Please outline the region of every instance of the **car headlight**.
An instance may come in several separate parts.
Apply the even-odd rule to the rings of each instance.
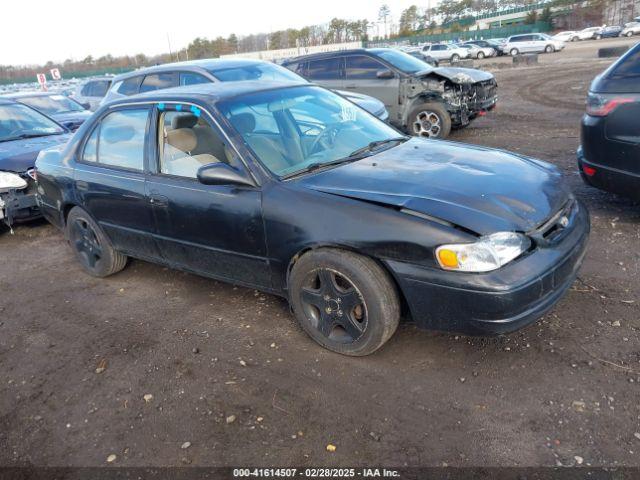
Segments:
[[[531,246],[531,240],[525,235],[513,232],[498,232],[481,238],[474,243],[460,244],[451,244],[439,246],[436,250],[436,258],[441,268],[448,270],[467,272],[487,272],[497,269],[518,257]]]
[[[9,172],[0,171],[0,189],[22,189],[27,187],[27,182],[22,178],[19,175]]]

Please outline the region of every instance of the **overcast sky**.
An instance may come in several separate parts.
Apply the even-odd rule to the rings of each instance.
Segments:
[[[170,38],[173,50],[185,47],[194,37],[201,36],[211,38],[235,33],[239,36],[288,28],[299,28],[306,25],[326,23],[333,17],[376,20],[379,7],[385,1],[359,0],[192,0],[109,0],[102,2],[87,0],[31,0],[1,0],[2,24],[0,31],[0,65],[42,64],[49,60],[60,62],[67,58],[78,60],[90,55],[97,57],[110,53],[115,56],[140,53],[151,55],[168,51],[167,34]],[[428,1],[386,0],[396,22],[402,9],[414,4],[426,8]]]

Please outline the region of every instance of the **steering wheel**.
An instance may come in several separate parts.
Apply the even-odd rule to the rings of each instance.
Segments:
[[[329,148],[333,145],[336,136],[341,127],[341,123],[334,123],[328,125],[313,141],[309,148],[309,155],[317,153],[318,147],[323,147],[323,151]]]

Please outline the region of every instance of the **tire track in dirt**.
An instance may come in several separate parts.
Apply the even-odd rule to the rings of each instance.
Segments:
[[[570,100],[565,96],[558,98],[554,94],[561,94],[564,92],[571,91],[569,84],[576,82],[576,70],[549,75],[547,74],[537,75],[535,80],[526,84],[517,91],[524,100],[538,104],[547,107],[558,109],[568,109],[572,110],[583,111],[585,107],[584,99],[586,96],[586,90],[580,99]],[[578,70],[593,71],[593,65],[586,65]]]

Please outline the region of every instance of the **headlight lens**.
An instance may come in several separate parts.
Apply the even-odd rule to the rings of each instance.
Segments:
[[[436,249],[436,258],[442,269],[466,272],[488,272],[499,268],[516,258],[529,249],[531,242],[527,236],[513,232],[500,232],[480,238],[476,243],[442,245]]]
[[[0,171],[0,189],[22,189],[27,187],[27,182],[18,175],[13,173]]]

